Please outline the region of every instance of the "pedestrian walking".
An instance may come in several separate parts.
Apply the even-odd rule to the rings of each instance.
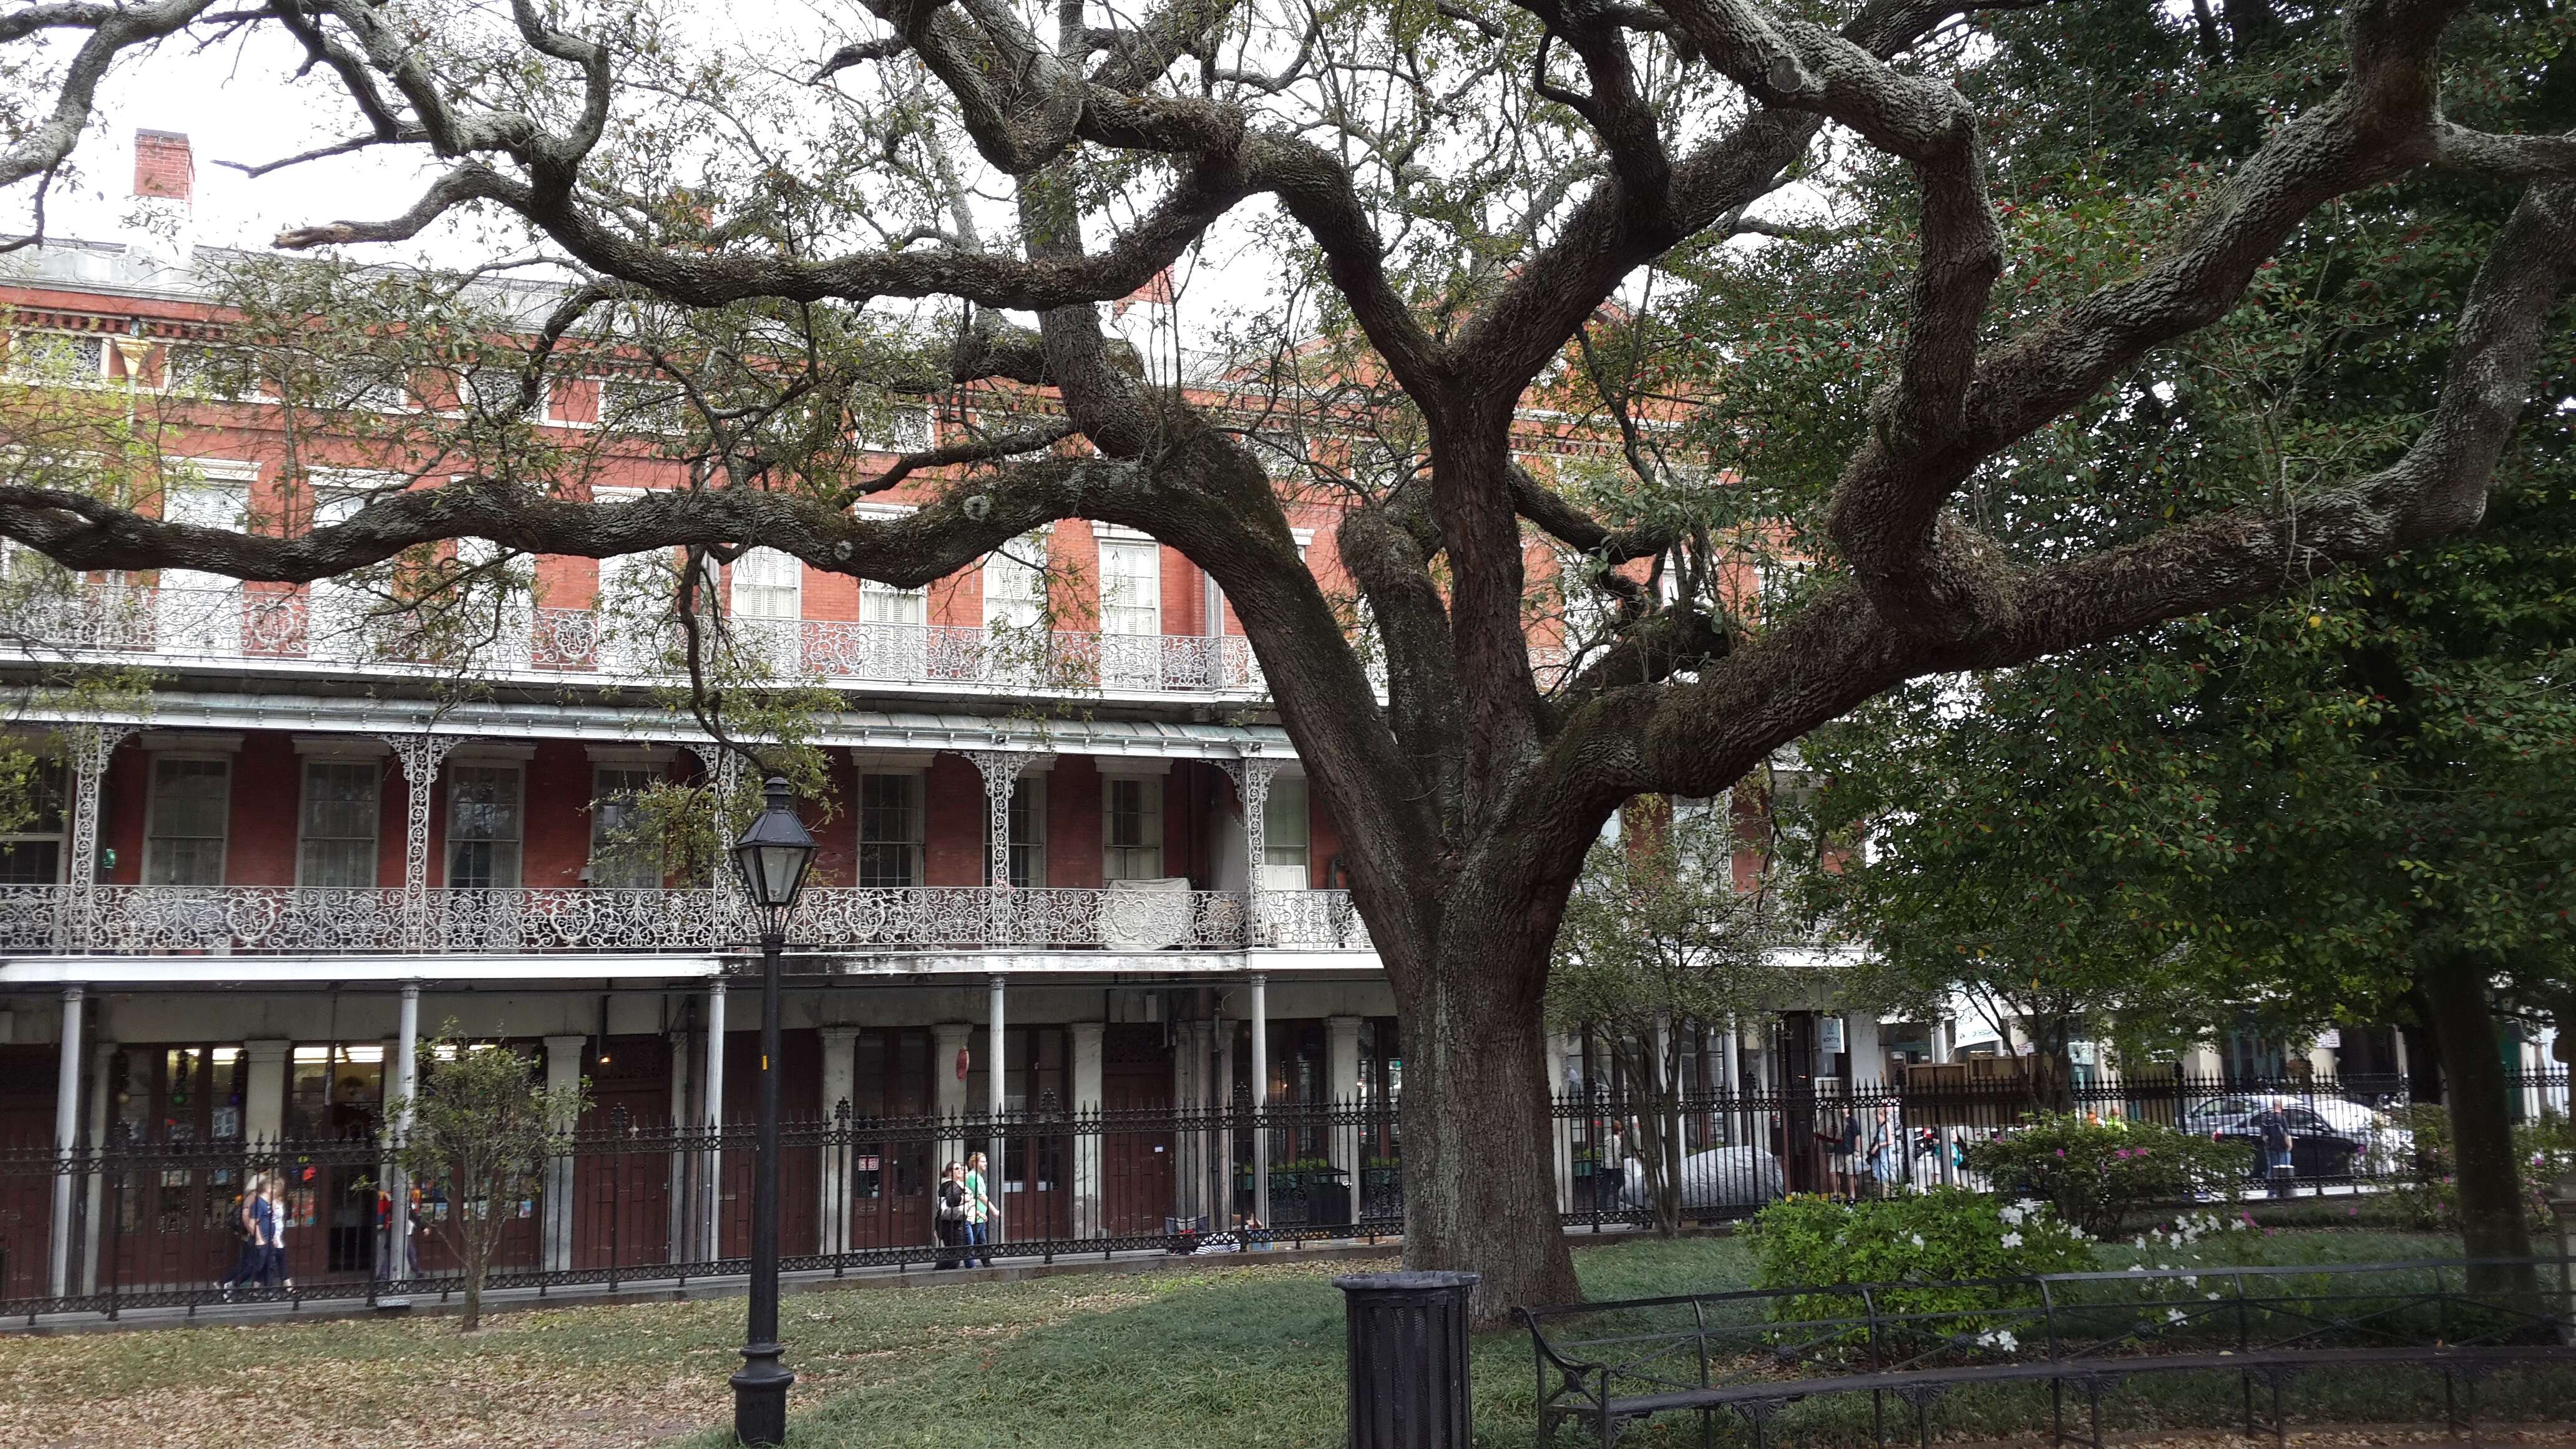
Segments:
[[[2258,1137],[2273,1196],[2284,1197],[2293,1195],[2295,1173],[2292,1125],[2282,1099],[2274,1097],[2267,1100],[2263,1110],[2255,1116],[2251,1124]]]
[[[264,1236],[259,1227],[255,1207],[267,1187],[266,1173],[254,1173],[234,1206],[232,1223],[237,1243],[236,1263],[217,1284],[228,1301],[234,1288],[250,1286],[258,1279],[266,1263]]]
[[[983,1267],[993,1266],[989,1246],[999,1213],[989,1194],[986,1175],[987,1159],[983,1152],[973,1152],[967,1159],[964,1180],[969,1196],[966,1242],[983,1251],[969,1255],[970,1262],[979,1259]]]
[[[294,1286],[288,1267],[286,1240],[289,1214],[281,1191],[279,1178],[271,1177],[266,1184],[263,1199],[265,1210],[261,1220],[266,1242],[265,1260],[260,1277],[263,1286],[280,1286],[292,1292]]]
[[[948,1269],[960,1266],[955,1250],[965,1244],[970,1199],[965,1183],[965,1167],[953,1160],[945,1165],[934,1193],[934,1234],[941,1251],[934,1262],[937,1269]]]

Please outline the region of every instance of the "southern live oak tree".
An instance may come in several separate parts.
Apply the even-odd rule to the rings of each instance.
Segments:
[[[173,43],[290,51],[303,95],[328,87],[356,124],[315,153],[405,150],[433,175],[402,215],[301,225],[277,239],[290,250],[441,237],[555,259],[578,279],[520,362],[527,404],[560,343],[711,322],[789,346],[730,385],[778,384],[770,404],[725,410],[727,445],[690,487],[609,503],[504,462],[372,496],[337,520],[261,531],[165,522],[110,495],[16,480],[0,486],[0,531],[75,569],[192,568],[259,580],[322,580],[449,540],[486,539],[506,554],[612,555],[773,545],[817,568],[910,587],[941,578],[1055,518],[1086,517],[1143,529],[1209,572],[1240,616],[1309,777],[1343,830],[1357,904],[1385,963],[1407,1038],[1407,1260],[1482,1271],[1478,1317],[1577,1292],[1552,1201],[1540,1009],[1560,910],[1602,821],[1641,792],[1711,797],[1806,730],[1915,675],[2006,665],[2251,598],[2475,524],[2576,250],[2576,141],[2480,131],[2446,115],[2443,41],[2465,0],[2366,0],[2344,13],[2333,82],[2313,95],[2291,84],[2261,135],[2187,189],[2147,246],[2091,274],[2006,228],[1989,185],[1987,149],[2014,147],[2021,118],[1967,98],[1993,47],[1979,29],[2046,0],[1864,0],[1792,9],[1746,0],[1474,0],[1317,6],[1177,0],[1146,9],[869,0],[819,68],[776,66],[785,36],[722,52],[630,0],[490,9],[435,0],[47,0],[0,17],[11,59],[0,182],[38,196],[73,158],[111,68]],[[2094,531],[2042,555],[2011,549],[2012,512],[1959,508],[2015,454],[2138,403],[2126,380],[2140,360],[2229,316],[2272,255],[2340,200],[2433,167],[2519,195],[2471,289],[2408,319],[2410,344],[2447,354],[2447,382],[2403,451],[2239,505],[2161,515],[2102,499]],[[1879,229],[1909,235],[1898,328],[1853,341],[1845,384],[1808,402],[1850,425],[1829,500],[1793,541],[1809,572],[1796,604],[1745,618],[1698,522],[1662,509],[1622,521],[1535,480],[1513,460],[1514,414],[1534,388],[1574,389],[1591,330],[1635,329],[1729,238],[1762,232],[1779,257],[1834,243],[1788,221],[1870,157],[1893,158],[1912,186]],[[1273,483],[1234,417],[1198,411],[1107,343],[1096,302],[1129,294],[1208,240],[1264,248],[1327,335],[1364,338],[1375,395],[1417,422],[1423,457],[1365,481],[1336,539],[1387,668],[1383,708],[1339,615],[1301,562]],[[999,377],[1051,389],[1062,418],[914,460],[965,466],[919,511],[890,520],[848,506],[884,481],[826,467],[856,398]],[[1525,527],[1552,537],[1603,596],[1606,638],[1543,689],[1524,634]],[[1725,498],[1723,446],[1667,473],[1656,418],[1605,397],[1659,488]],[[840,361],[873,346],[870,316],[919,341],[912,374]],[[1750,338],[1672,336],[1659,345],[1732,357]],[[1656,559],[1655,588],[1599,565]]]
[[[1808,740],[1809,762],[1827,773],[1826,818],[1881,821],[1880,848],[1850,872],[1813,882],[1879,943],[1879,970],[1920,994],[1963,985],[1996,1001],[2048,1049],[2074,1031],[2145,1051],[2245,1024],[2291,1038],[2335,1021],[2415,1020],[2438,1048],[2458,1142],[2464,1235],[2473,1254],[2510,1257],[2528,1250],[2496,1030],[2498,1012],[2565,1017],[2571,981],[2563,945],[2576,829],[2576,711],[2564,689],[2576,517],[2575,432],[2563,407],[2525,427],[2498,467],[2496,505],[2476,532],[2380,565],[2327,578],[2272,606],[2222,611],[1974,680],[1926,680],[1892,692]],[[2430,298],[2464,286],[2503,210],[2489,194],[2426,175],[2349,203],[2339,221],[2285,247],[2264,285],[2270,297],[2153,362],[2156,406],[2119,421],[2129,448],[2098,486],[2188,500],[2252,494],[2399,447],[2442,384],[2438,361],[2406,341],[2406,320]],[[2123,57],[2113,70],[2128,91],[2200,88],[2200,124],[2098,156],[2017,152],[2007,168],[2041,184],[2143,188],[2185,159],[2224,145],[2247,97],[2195,63],[2193,37],[2141,35],[2099,16],[2054,36]],[[2454,33],[2449,60],[2504,129],[2555,132],[2576,121],[2576,72],[2548,27],[2515,23],[2530,7],[2500,2]],[[2249,44],[2249,58],[2300,74],[2331,39],[2318,17],[2287,13]],[[2038,50],[1991,67],[1984,79],[2065,107],[2084,104]],[[2544,396],[2576,393],[2576,341],[2559,329],[2538,364]],[[2116,207],[2095,211],[2089,229],[2117,242],[2129,222]]]
[[[2185,622],[1992,677],[1970,702],[1909,687],[1815,736],[1817,760],[1839,771],[1827,808],[1885,818],[1884,849],[1829,886],[1890,950],[1887,964],[1920,984],[1991,980],[2065,995],[2107,1036],[2149,1040],[2202,1036],[2241,1020],[2289,1038],[2331,1022],[2408,1017],[2426,1027],[2443,1072],[2465,1246],[2474,1257],[2527,1257],[2530,1246],[2498,1013],[2567,1019],[2576,991],[2564,943],[2576,896],[2576,708],[2564,678],[2576,622],[2576,491],[2561,423],[2487,526],[2460,540],[2317,584],[2294,602]],[[1989,957],[1943,960],[1942,931],[1961,918],[2009,918],[2004,938],[1962,933]]]

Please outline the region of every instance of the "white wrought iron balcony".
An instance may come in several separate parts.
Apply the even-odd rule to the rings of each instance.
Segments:
[[[734,890],[569,888],[435,889],[254,886],[0,885],[0,954],[47,955],[76,952],[113,955],[452,953],[491,955],[562,953],[701,953],[742,944],[756,935]],[[928,950],[1097,949],[1109,953],[1260,948],[1364,952],[1373,949],[1346,891],[1235,892],[1112,888],[818,887],[807,889],[787,932],[794,948],[829,953]]]
[[[469,646],[433,642],[405,620],[371,616],[356,595],[338,596],[329,589],[191,588],[85,584],[65,593],[36,593],[0,608],[0,638],[27,654],[125,662],[188,663],[219,661],[295,669],[408,669],[442,677],[466,670],[493,678],[594,684],[676,679],[681,673],[677,629],[642,628],[588,609],[519,608]],[[1168,636],[825,620],[735,618],[729,622],[741,653],[779,678],[839,687],[898,686],[936,692],[1261,695],[1267,688],[1248,642],[1239,636]]]

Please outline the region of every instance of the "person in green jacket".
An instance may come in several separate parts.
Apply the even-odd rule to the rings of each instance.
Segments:
[[[986,1154],[976,1151],[967,1158],[966,1184],[969,1198],[966,1242],[971,1246],[984,1249],[981,1253],[970,1255],[969,1266],[979,1259],[983,1267],[993,1266],[989,1250],[991,1233],[999,1212],[988,1195]]]

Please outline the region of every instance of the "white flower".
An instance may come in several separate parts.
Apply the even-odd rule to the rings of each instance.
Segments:
[[[2204,1295],[2207,1300],[2212,1301],[2216,1301],[2220,1300],[2222,1296],[2220,1292],[2213,1290]]]
[[[2006,1249],[2015,1249],[2023,1245],[2024,1240],[2023,1235],[2018,1232],[2010,1232],[2003,1235],[2001,1239],[2001,1246]]]
[[[2141,1264],[2132,1264],[2128,1271],[2135,1273],[2143,1273],[2147,1271],[2145,1265]]]
[[[1913,1246],[1921,1248],[1926,1246],[1925,1239],[1918,1233],[1910,1235]]]
[[[2146,1238],[2142,1235],[2137,1237],[2133,1241],[2133,1247],[2137,1250],[2143,1251],[2146,1246]]]
[[[2008,1354],[2017,1351],[2018,1344],[2015,1335],[2008,1330],[1989,1330],[1976,1340],[1982,1345],[1992,1347]]]
[[[1999,1218],[2005,1225],[2016,1226],[2022,1224],[2028,1215],[2026,1211],[2017,1205],[2002,1207],[1997,1214]]]
[[[2187,1319],[2184,1312],[2178,1308],[2168,1309],[2168,1322],[2175,1324],[2181,1324]]]

